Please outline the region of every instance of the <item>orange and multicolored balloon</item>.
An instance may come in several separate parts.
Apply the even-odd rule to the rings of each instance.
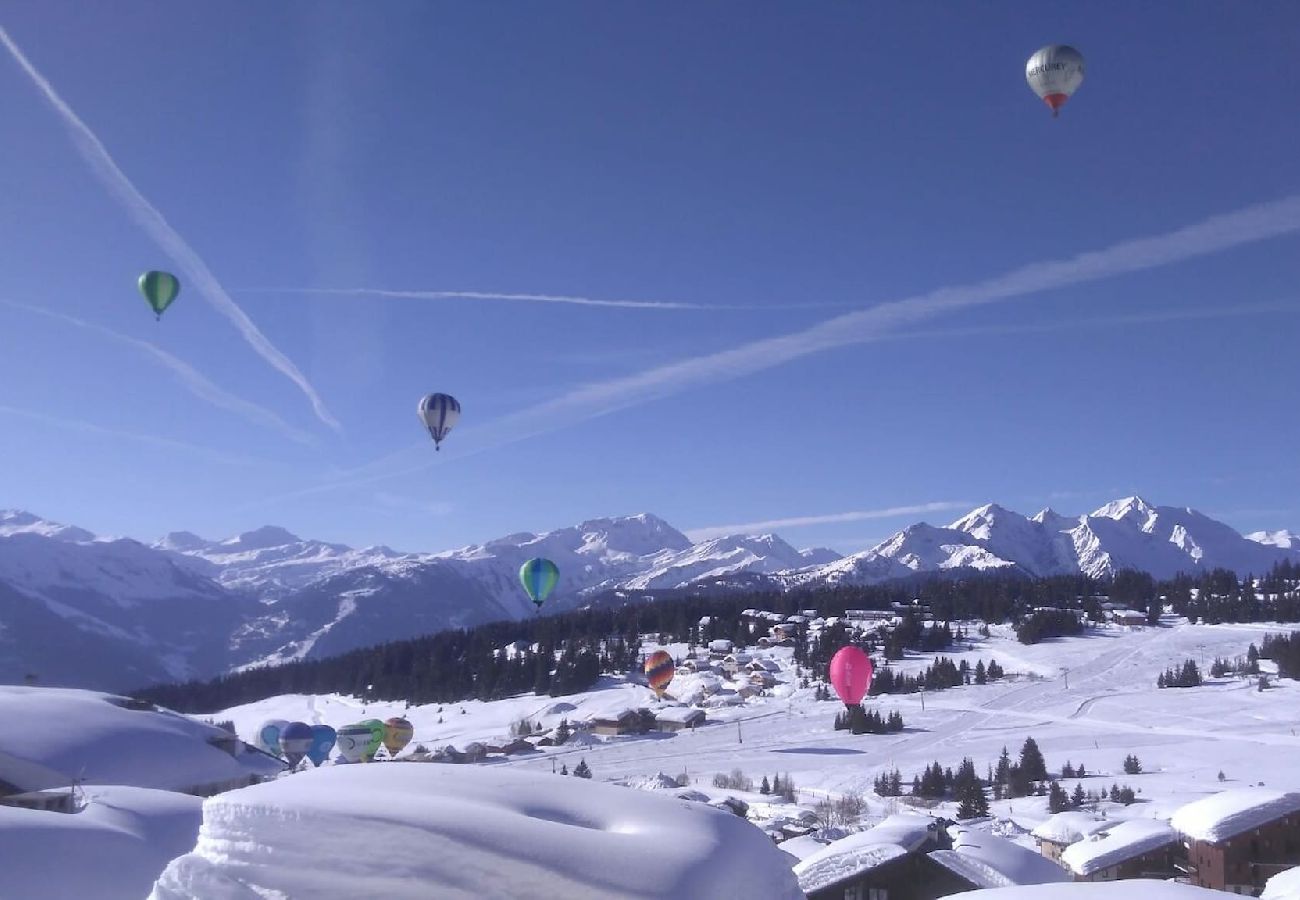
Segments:
[[[392,717],[384,722],[385,732],[383,743],[388,752],[390,757],[394,757],[409,744],[413,736],[413,726],[408,720],[402,717]]]
[[[645,661],[644,670],[648,684],[658,697],[662,698],[675,673],[675,665],[672,656],[666,651],[661,649],[650,655]]]

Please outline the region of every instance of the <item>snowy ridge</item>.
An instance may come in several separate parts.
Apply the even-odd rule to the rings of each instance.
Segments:
[[[11,722],[40,722],[39,727],[6,730],[0,737],[0,778],[26,791],[68,786],[74,778],[83,778],[87,784],[109,784],[182,791],[212,785],[246,782],[250,777],[276,776],[284,767],[279,761],[244,746],[225,731],[170,711],[133,707],[127,698],[90,691],[29,687],[0,686],[0,716]]]
[[[160,876],[151,897],[160,900],[238,896],[426,898],[434,885],[437,897],[562,898],[742,896],[792,900],[802,896],[783,855],[763,833],[729,813],[648,792],[552,775],[461,766],[396,764],[329,767],[214,797],[205,803],[199,840],[191,852],[174,860]],[[321,854],[320,847],[348,848],[346,853]]]

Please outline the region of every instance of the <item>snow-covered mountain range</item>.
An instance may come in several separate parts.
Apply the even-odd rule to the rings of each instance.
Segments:
[[[1158,507],[1133,496],[1107,504],[1089,515],[1066,517],[1046,509],[1030,518],[990,503],[943,527],[917,523],[867,551],[845,557],[826,549],[799,550],[775,535],[734,535],[695,543],[663,520],[649,514],[593,520],[542,534],[521,533],[441,553],[402,553],[383,546],[360,549],[307,539],[270,525],[219,542],[176,531],[149,546],[129,539],[106,539],[20,511],[0,511],[0,682],[34,675],[42,682],[123,689],[153,681],[205,676],[239,667],[321,656],[433,631],[531,615],[533,607],[518,586],[517,573],[522,561],[538,555],[556,561],[563,578],[547,609],[571,609],[608,590],[671,590],[695,585],[784,587],[864,584],[928,573],[1002,569],[1036,576],[1079,572],[1101,577],[1129,567],[1159,576],[1218,567],[1260,574],[1282,559],[1300,560],[1300,546],[1288,531],[1245,535],[1188,508]]]

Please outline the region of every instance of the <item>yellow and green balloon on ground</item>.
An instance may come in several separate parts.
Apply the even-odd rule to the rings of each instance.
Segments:
[[[174,301],[180,290],[180,281],[170,273],[156,270],[146,272],[140,276],[138,282],[139,290],[155,313],[156,317],[160,318],[162,314],[170,305]]]

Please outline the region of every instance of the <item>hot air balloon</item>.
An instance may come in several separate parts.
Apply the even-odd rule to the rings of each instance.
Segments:
[[[313,736],[311,726],[301,722],[292,722],[282,729],[279,736],[279,743],[285,759],[291,767],[296,766],[308,753],[312,745]]]
[[[833,656],[829,668],[830,680],[838,695],[847,707],[857,706],[868,692],[873,674],[873,667],[870,659],[866,653],[858,647],[850,645],[842,648]]]
[[[1051,44],[1040,49],[1031,56],[1026,65],[1026,79],[1030,88],[1052,109],[1054,118],[1059,114],[1059,109],[1078,88],[1084,79],[1084,58],[1075,48],[1065,45]]]
[[[359,723],[346,726],[337,731],[337,745],[339,752],[343,759],[350,763],[355,763],[368,761],[374,755],[372,750],[367,757],[367,751],[373,739],[373,732],[367,723]]]
[[[675,665],[672,656],[666,651],[661,649],[648,656],[644,665],[644,670],[648,684],[658,697],[662,698],[675,673]]]
[[[277,757],[281,755],[280,738],[281,731],[290,724],[287,720],[279,719],[272,719],[265,721],[258,731],[256,744],[260,749]]]
[[[413,725],[403,717],[392,717],[384,722],[385,732],[383,740],[383,745],[387,750],[390,757],[395,757],[411,740],[413,736]]]
[[[520,569],[520,579],[525,590],[532,600],[538,612],[546,598],[554,588],[559,579],[559,569],[551,560],[540,558],[533,558],[525,562]]]
[[[448,394],[434,393],[425,396],[419,401],[417,413],[435,442],[435,450],[440,450],[440,445],[456,424],[460,416],[461,408],[457,400]]]
[[[335,729],[327,725],[313,725],[311,729],[311,744],[307,752],[307,756],[313,764],[318,767],[326,761],[336,744],[337,736]]]
[[[360,724],[370,729],[371,733],[371,740],[367,747],[367,762],[373,759],[378,750],[383,744],[386,733],[386,729],[383,721],[376,719],[369,719],[364,721]]]
[[[138,280],[139,290],[155,313],[156,318],[160,319],[162,314],[178,295],[180,287],[180,281],[171,273],[160,271],[148,271],[140,276]]]

